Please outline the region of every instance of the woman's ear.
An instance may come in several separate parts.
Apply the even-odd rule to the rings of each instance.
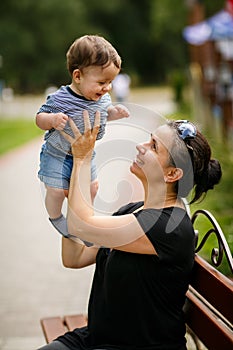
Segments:
[[[171,183],[176,182],[182,178],[183,176],[183,170],[180,168],[176,168],[172,167],[165,176],[165,182],[167,183]]]
[[[73,80],[77,83],[80,83],[81,77],[81,71],[79,69],[75,69],[72,74],[72,76]]]

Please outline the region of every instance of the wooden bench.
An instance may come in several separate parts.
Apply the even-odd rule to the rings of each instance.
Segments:
[[[208,220],[210,227],[203,237],[200,244],[197,243],[195,262],[192,274],[192,278],[187,295],[186,303],[184,308],[188,333],[192,336],[197,349],[202,349],[202,342],[207,349],[216,350],[233,350],[233,281],[224,275],[215,268],[221,264],[223,253],[225,253],[231,270],[233,274],[233,262],[230,250],[220,227],[214,217],[208,211],[202,210],[197,210],[192,217],[192,221],[195,229],[196,222],[200,216],[204,217]],[[87,318],[83,315],[70,315],[72,316],[43,318],[41,323],[45,338],[48,343],[60,335],[64,334],[66,331],[85,326],[87,323]],[[212,260],[213,266],[198,255],[197,253],[203,246],[208,237],[214,233],[218,242],[218,249],[213,249],[212,254]]]
[[[59,336],[64,334],[65,332],[74,330],[76,328],[80,328],[86,325],[87,323],[87,319],[85,315],[81,314],[77,315],[70,315],[64,316],[62,319],[60,316],[54,317],[50,317],[41,319],[41,324],[44,335],[47,343],[49,343]]]

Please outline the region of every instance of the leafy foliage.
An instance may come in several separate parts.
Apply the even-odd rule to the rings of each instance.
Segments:
[[[187,22],[187,8],[185,0],[147,0],[143,1],[137,0],[87,0],[68,0],[64,1],[56,0],[42,0],[38,1],[30,0],[1,0],[0,5],[0,54],[3,58],[3,66],[0,70],[0,79],[4,80],[7,85],[13,88],[18,92],[40,92],[49,85],[57,85],[66,84],[70,79],[66,69],[65,54],[68,48],[75,38],[85,34],[99,34],[104,36],[117,48],[123,59],[123,68],[131,75],[133,83],[150,84],[159,83],[166,80],[171,70],[183,67],[187,64],[187,46],[182,37],[182,30]],[[224,6],[224,0],[213,1],[205,0],[207,14],[212,14]]]

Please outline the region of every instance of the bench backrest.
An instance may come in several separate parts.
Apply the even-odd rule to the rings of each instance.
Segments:
[[[187,295],[187,302],[185,308],[186,323],[208,349],[221,349],[228,350],[233,349],[233,282],[215,269],[198,255],[195,258],[195,264],[191,283]]]
[[[187,293],[187,302],[185,306],[185,310],[186,322],[192,332],[194,332],[207,348],[215,350],[221,349],[228,350],[233,349],[233,281],[224,275],[202,258],[196,254],[195,258],[195,262],[189,289]],[[192,220],[194,222],[198,215],[203,215],[209,220],[211,227],[202,240],[201,244],[197,247],[196,252],[201,249],[210,234],[215,233],[218,240],[219,249],[214,249],[218,257],[220,252],[220,261],[212,260],[213,264],[218,267],[221,262],[223,250],[227,257],[230,266],[232,269],[232,257],[224,235],[220,227],[214,217],[208,211],[200,210],[194,213]]]

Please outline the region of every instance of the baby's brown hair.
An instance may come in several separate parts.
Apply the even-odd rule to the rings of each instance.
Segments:
[[[66,55],[67,59],[67,67],[70,74],[72,77],[72,74],[75,69],[79,69],[81,70],[89,66],[107,66],[112,63],[119,69],[121,68],[121,58],[114,47],[105,39],[103,37],[96,35],[85,35],[75,40],[68,50]]]

